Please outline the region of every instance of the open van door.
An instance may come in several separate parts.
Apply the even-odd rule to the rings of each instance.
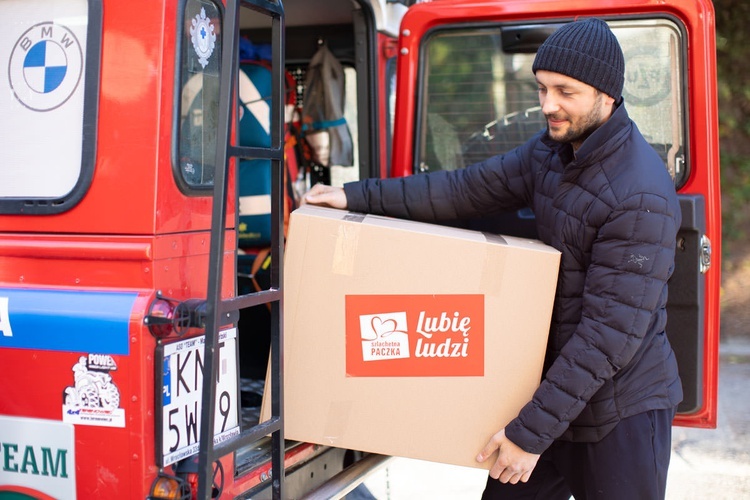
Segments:
[[[716,427],[719,322],[720,253],[720,206],[714,14],[710,0],[627,0],[615,3],[590,0],[499,0],[479,2],[459,0],[450,2],[427,2],[411,7],[402,21],[399,45],[397,104],[394,135],[393,175],[408,175],[442,169],[460,168],[515,147],[545,126],[531,67],[537,48],[558,26],[580,17],[604,18],[621,43],[626,60],[624,96],[630,116],[662,158],[675,183],[682,209],[682,227],[677,240],[676,269],[670,284],[667,332],[677,356],[685,395],[674,423],[683,426]],[[467,224],[473,228],[520,236],[535,237],[533,214],[529,209]]]

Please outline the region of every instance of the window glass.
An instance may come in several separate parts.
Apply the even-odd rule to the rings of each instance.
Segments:
[[[345,91],[344,116],[352,138],[353,152],[353,165],[359,165],[357,105],[356,71],[353,67],[344,65]],[[331,179],[331,185],[337,186],[341,186],[345,183],[359,180],[359,169],[352,166],[337,166],[335,165],[330,167]]]
[[[555,26],[534,25],[445,31],[435,33],[425,44],[426,61],[417,167],[421,171],[460,168],[495,154],[501,154],[519,145],[546,126],[539,104],[535,79],[531,69],[534,58],[535,46],[513,44],[504,29],[519,33],[524,31],[549,34]],[[626,59],[626,73],[623,93],[629,114],[648,141],[660,155],[678,185],[682,183],[686,174],[683,122],[682,69],[681,65],[682,41],[680,30],[669,20],[611,21],[610,26],[620,42]]]
[[[644,136],[660,155],[678,187],[685,183],[686,167],[684,137],[684,116],[682,88],[681,82],[685,81],[681,55],[683,50],[681,33],[673,23],[666,20],[650,20],[646,21],[614,22],[610,23],[613,32],[620,42],[625,56],[626,70],[623,94],[629,115],[636,123]]]
[[[52,2],[41,0],[5,0],[0,3],[0,12],[5,22],[0,34],[0,65],[5,69],[0,83],[0,213],[43,213],[63,211],[79,201],[87,189],[93,174],[98,66],[98,57],[91,57],[90,53],[98,53],[99,39],[89,40],[90,21],[97,28],[100,22],[100,3],[94,0],[68,0]],[[95,105],[86,107],[87,102]]]
[[[181,45],[179,76],[180,90],[177,163],[180,179],[191,188],[209,187],[213,185],[217,141],[219,106],[219,84],[221,53],[221,14],[217,5],[211,1],[188,0],[185,7]]]

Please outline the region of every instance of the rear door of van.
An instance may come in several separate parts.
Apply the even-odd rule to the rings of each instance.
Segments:
[[[605,19],[621,43],[626,60],[624,96],[628,112],[652,147],[658,152],[673,179],[682,207],[682,227],[678,235],[675,273],[670,281],[667,332],[677,356],[685,394],[674,423],[683,426],[716,427],[719,311],[721,213],[720,208],[715,43],[713,6],[709,0],[598,2],[594,0],[556,1],[524,0],[470,2],[461,0],[452,2],[425,2],[411,7],[402,21],[399,44],[397,102],[392,163],[394,175],[408,175],[462,167],[516,147],[546,126],[538,101],[536,84],[531,68],[537,48],[558,26],[584,16]],[[534,213],[526,209],[468,222],[471,228],[535,238]]]

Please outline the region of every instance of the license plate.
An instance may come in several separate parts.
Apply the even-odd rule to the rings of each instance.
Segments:
[[[164,345],[162,380],[162,402],[161,423],[162,445],[162,466],[166,466],[198,452],[202,401],[201,400],[203,377],[205,336],[200,336]],[[214,444],[218,444],[240,433],[239,420],[237,363],[237,328],[220,331],[219,352],[219,362],[216,385],[216,394],[214,418]]]

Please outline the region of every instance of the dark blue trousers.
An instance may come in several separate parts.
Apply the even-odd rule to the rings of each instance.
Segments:
[[[624,419],[600,441],[591,443],[556,441],[541,456],[527,483],[505,484],[489,477],[482,500],[567,500],[572,496],[577,500],[662,500],[665,496],[667,473],[671,452],[671,427],[675,410],[653,410]]]

